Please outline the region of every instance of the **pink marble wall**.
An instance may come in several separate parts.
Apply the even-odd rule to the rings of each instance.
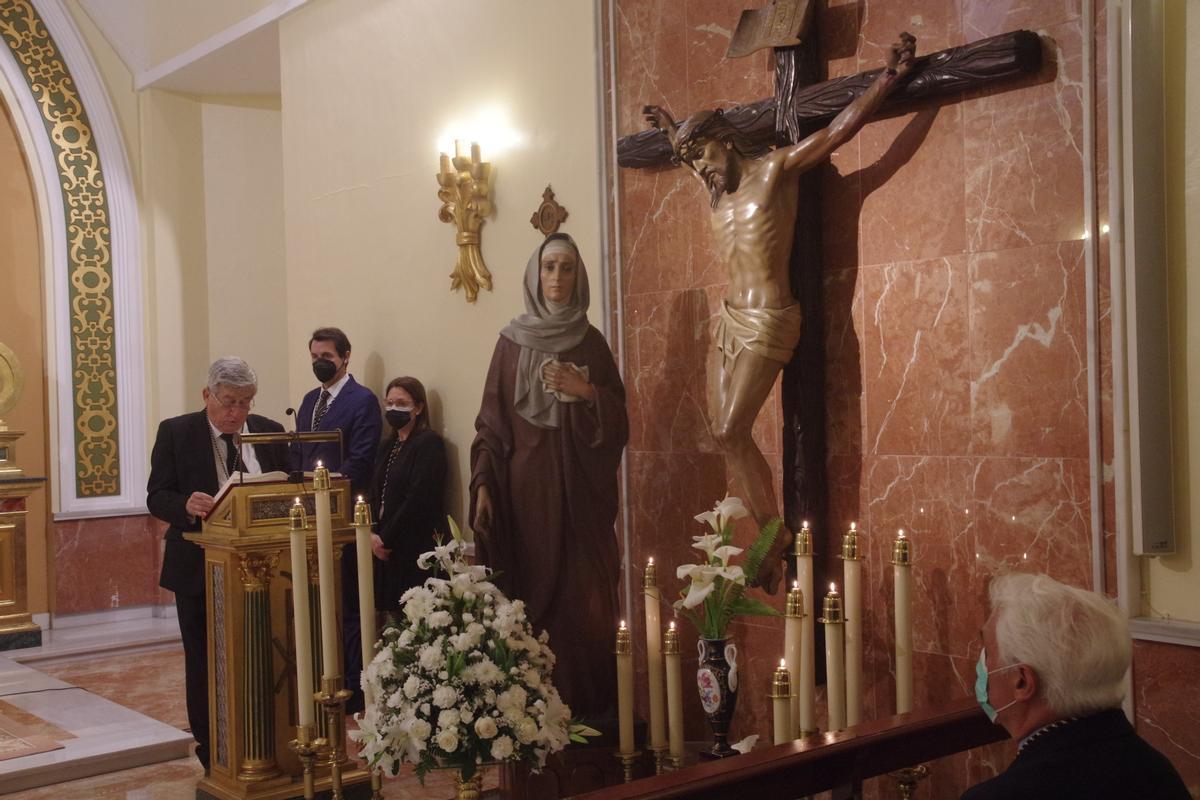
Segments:
[[[173,595],[158,588],[158,580],[162,557],[162,535],[166,525],[148,515],[66,521],[53,523],[55,586],[55,614],[68,614],[156,604],[173,604]]]
[[[827,0],[819,5],[820,46],[830,78],[873,68],[899,30],[912,31],[924,53],[1023,27],[1042,35],[1047,62],[1042,74],[870,123],[823,168],[830,522],[839,531],[854,519],[866,533],[866,715],[893,712],[891,579],[887,543],[898,526],[912,532],[918,556],[917,703],[925,706],[970,693],[989,577],[1014,568],[1043,571],[1076,585],[1091,587],[1091,531],[1083,213],[1083,35],[1080,0]],[[678,588],[670,567],[692,560],[688,537],[698,532],[690,517],[720,496],[730,484],[706,427],[703,375],[711,322],[727,281],[707,228],[705,192],[683,170],[621,170],[619,185],[631,437],[629,452],[633,564],[656,555],[665,595]],[[639,108],[646,103],[665,105],[679,117],[702,107],[726,107],[772,94],[771,65],[765,52],[733,62],[722,57],[745,0],[616,0],[616,128],[623,134],[643,129]],[[1146,686],[1170,686],[1185,661],[1200,662],[1192,650],[1138,644],[1138,679],[1140,728],[1156,724],[1182,744],[1168,753],[1195,784],[1200,778],[1200,748],[1180,731],[1195,720],[1166,707]],[[754,621],[734,631],[747,657],[734,734],[769,733],[768,676],[782,647],[778,621]],[[1011,746],[988,748],[939,763],[925,791],[947,797],[1007,766]],[[1111,464],[1111,387],[1106,240],[1100,252],[1102,460]],[[780,462],[779,401],[774,396],[755,429],[768,461]],[[1106,158],[1103,70],[1097,79],[1099,164]],[[1105,523],[1107,586],[1113,588],[1111,523]],[[699,710],[689,704],[689,737],[704,736]],[[1106,175],[1098,184],[1101,222],[1106,219]],[[1104,483],[1105,520],[1112,520],[1111,482]],[[1096,46],[1104,53],[1103,7],[1099,8]],[[837,543],[828,533],[818,546],[829,554]]]

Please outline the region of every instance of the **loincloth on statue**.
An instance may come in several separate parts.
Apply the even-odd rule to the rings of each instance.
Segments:
[[[779,309],[762,308],[758,309],[745,309],[730,307],[727,301],[723,300],[714,337],[714,344],[727,360],[735,360],[744,349],[764,358],[785,364],[789,362],[801,335],[801,310],[798,303]]]

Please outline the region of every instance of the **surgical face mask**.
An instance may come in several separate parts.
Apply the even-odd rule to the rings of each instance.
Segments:
[[[339,369],[337,365],[331,361],[323,358],[319,358],[312,363],[312,369],[316,377],[322,384],[326,383],[332,379]]]
[[[988,685],[988,679],[991,674],[1011,669],[1019,665],[1015,664],[1001,667],[988,671],[986,666],[985,649],[981,649],[980,656],[976,666],[977,679],[975,685],[975,696],[978,703],[991,722],[995,723],[999,713],[1015,704],[1017,700],[1012,701],[999,709],[994,708],[989,702]]]
[[[413,416],[413,409],[388,406],[385,412],[385,417],[388,423],[398,431],[408,425]]]

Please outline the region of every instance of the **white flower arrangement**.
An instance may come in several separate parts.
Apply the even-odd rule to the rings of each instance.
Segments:
[[[570,722],[571,713],[550,681],[555,660],[545,633],[535,638],[520,600],[509,600],[489,579],[489,568],[468,565],[463,558],[461,533],[451,519],[452,540],[419,557],[418,566],[435,572],[422,586],[411,588],[401,597],[403,625],[384,630],[379,652],[363,672],[362,683],[374,700],[358,718],[359,730],[349,735],[363,746],[360,754],[372,767],[395,777],[403,763],[413,764],[420,779],[432,768],[458,768],[463,779],[470,779],[480,764],[507,761],[527,762],[539,771],[550,754],[598,732]]]
[[[777,616],[779,612],[763,602],[745,595],[746,584],[753,581],[778,532],[781,522],[777,517],[764,526],[747,553],[745,568],[730,563],[732,558],[742,553],[744,549],[732,545],[734,520],[750,516],[740,498],[728,496],[715,505],[713,510],[695,516],[694,520],[708,525],[711,532],[693,538],[693,547],[706,555],[704,563],[682,565],[677,568],[677,579],[690,581],[686,591],[673,607],[694,624],[701,637],[712,640],[725,638],[728,625],[736,615]]]

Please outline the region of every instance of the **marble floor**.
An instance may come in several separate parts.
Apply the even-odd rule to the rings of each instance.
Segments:
[[[183,654],[179,646],[94,658],[76,657],[58,660],[40,660],[33,666],[51,679],[70,684],[179,729],[187,729],[183,692]],[[6,794],[0,784],[0,796],[7,800],[186,800],[195,798],[195,785],[203,773],[195,758],[188,757],[87,778]],[[429,775],[423,787],[412,774],[384,781],[384,797],[390,800],[415,800],[419,798],[450,798],[454,795],[452,778],[446,772]],[[485,786],[495,786],[495,773],[485,776]],[[136,671],[139,680],[131,682],[130,675]]]

